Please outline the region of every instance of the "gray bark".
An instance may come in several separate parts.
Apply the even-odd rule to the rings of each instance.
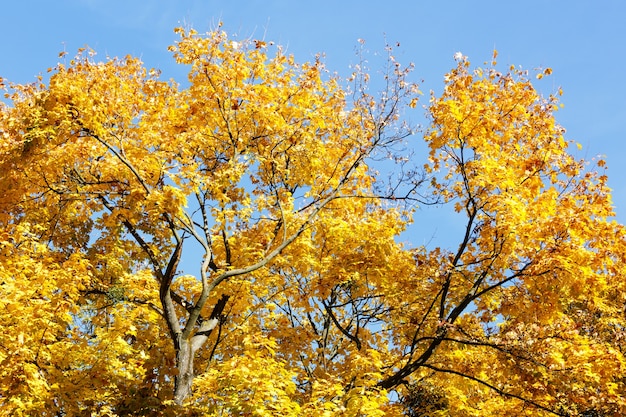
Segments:
[[[194,356],[194,352],[191,341],[181,339],[176,354],[176,367],[178,372],[175,378],[174,401],[179,405],[183,403],[185,399],[189,397],[191,393],[192,386],[194,375],[193,363]]]

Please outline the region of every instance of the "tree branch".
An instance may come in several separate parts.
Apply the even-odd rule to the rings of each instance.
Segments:
[[[454,370],[441,368],[433,365],[425,364],[424,367],[440,373],[446,373],[456,375],[471,380],[492,390],[502,396],[517,399],[536,408],[547,412],[557,416],[565,417],[569,414],[559,412],[538,403],[537,402],[516,394],[501,389],[488,382],[476,377],[459,372]]]

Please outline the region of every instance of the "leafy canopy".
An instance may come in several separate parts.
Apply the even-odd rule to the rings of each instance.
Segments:
[[[382,91],[376,97],[368,93],[369,76],[360,66],[346,82],[328,75],[321,60],[299,64],[279,47],[259,40],[233,41],[220,28],[205,35],[179,28],[180,41],[170,48],[176,61],[190,70],[183,84],[164,80],[134,57],[96,61],[92,51],[81,51],[74,59],[51,70],[49,80],[26,85],[9,85],[0,114],[0,407],[2,415],[113,415],[422,416],[623,415],[626,411],[624,369],[625,229],[614,220],[603,160],[592,169],[572,156],[563,129],[556,122],[557,96],[541,97],[521,69],[498,73],[495,61],[475,71],[460,53],[440,96],[432,95],[427,107],[430,125],[422,134],[431,152],[425,156],[408,153],[416,137],[400,116],[416,105],[419,91],[389,47]],[[404,239],[419,241],[419,204],[453,205],[464,223],[447,248],[401,244]],[[392,172],[388,182],[376,170]]]

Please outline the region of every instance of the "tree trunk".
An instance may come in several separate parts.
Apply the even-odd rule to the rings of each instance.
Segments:
[[[190,340],[185,340],[181,338],[179,341],[179,345],[176,354],[176,367],[178,371],[177,375],[175,376],[174,393],[174,400],[179,406],[184,402],[186,398],[190,396],[194,377],[193,363],[194,361],[194,352],[192,348],[192,344]]]
[[[176,367],[178,372],[175,377],[174,396],[174,400],[176,404],[180,405],[191,395],[194,376],[194,360],[195,354],[206,342],[214,329],[220,322],[223,318],[222,313],[230,296],[223,294],[214,307],[208,320],[207,319],[199,321],[200,325],[199,329],[194,335],[187,339],[180,333],[174,336],[174,344],[176,351]]]

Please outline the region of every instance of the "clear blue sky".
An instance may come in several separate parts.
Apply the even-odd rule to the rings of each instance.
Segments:
[[[167,76],[184,77],[183,69],[175,66],[166,48],[176,40],[173,28],[184,23],[203,33],[223,20],[225,29],[242,37],[264,38],[282,44],[301,61],[311,59],[318,52],[324,53],[328,70],[348,74],[348,65],[355,61],[353,52],[359,38],[365,39],[370,52],[382,51],[386,38],[389,43],[400,42],[398,60],[416,63],[415,76],[423,80],[422,91],[441,90],[444,73],[454,66],[453,54],[458,51],[468,56],[475,66],[489,59],[494,48],[499,51],[499,63],[504,70],[512,63],[526,68],[551,67],[555,71],[552,76],[537,83],[539,89],[547,94],[562,86],[565,108],[557,113],[558,122],[567,129],[567,137],[583,144],[583,156],[606,155],[619,220],[626,222],[626,84],[626,1],[539,0],[515,1],[492,0],[472,1],[434,1],[412,0],[381,1],[365,0],[358,1],[322,0],[307,2],[280,0],[247,1],[187,0],[78,0],[36,1],[23,0],[2,2],[0,76],[14,82],[27,82],[57,63],[59,51],[66,50],[72,57],[78,48],[87,45],[95,49],[101,58],[130,54],[140,56],[148,67],[160,68]]]

